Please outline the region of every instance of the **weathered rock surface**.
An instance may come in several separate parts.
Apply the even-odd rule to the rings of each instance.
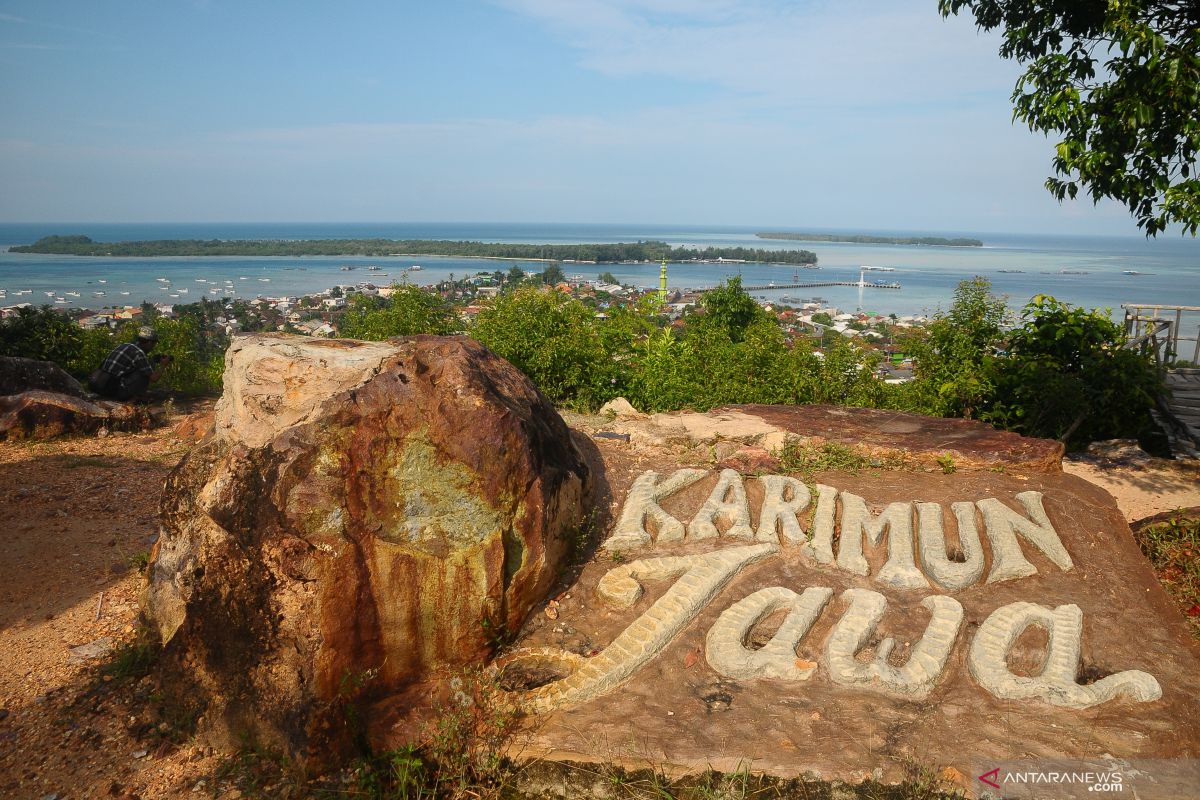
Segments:
[[[0,396],[18,394],[33,390],[58,393],[86,399],[87,394],[83,386],[74,378],[59,366],[51,362],[18,357],[0,356]]]
[[[1200,749],[1200,702],[1195,691],[1200,649],[1138,548],[1111,495],[1057,468],[1058,445],[994,432],[984,426],[867,411],[744,407],[705,414],[658,415],[638,425],[578,417],[580,427],[628,431],[631,441],[595,438],[615,507],[607,536],[624,540],[619,548],[603,547],[555,603],[553,615],[535,615],[497,668],[501,684],[529,715],[511,751],[522,758],[645,766],[677,772],[750,769],[789,778],[810,773],[855,784],[876,775],[898,781],[906,761],[968,777],[973,795],[986,787],[974,778],[1010,759],[1034,768],[1050,759],[1080,759],[1101,771],[1114,760],[1181,766],[1195,775]],[[908,469],[787,475],[749,463],[731,475],[730,439],[746,448],[785,429],[889,452],[952,453],[958,465],[978,465],[949,475],[910,456]]]
[[[623,414],[617,408],[617,416],[606,426],[629,437],[634,446],[648,452],[664,448],[734,442],[776,452],[790,439],[815,446],[830,443],[846,446],[863,455],[885,461],[900,458],[914,467],[939,467],[939,459],[949,456],[958,468],[1060,471],[1064,447],[1059,441],[1026,438],[974,420],[928,417],[904,412],[819,405],[789,406],[731,405],[707,413],[685,412],[659,413],[648,417]]]
[[[49,391],[31,390],[14,395],[0,396],[0,441],[8,439],[42,439],[60,435],[93,433],[101,429],[130,431],[148,428],[154,423],[148,408],[102,400],[94,401]]]
[[[214,430],[176,467],[164,491],[161,536],[153,554],[143,608],[164,642],[164,678],[190,687],[211,734],[233,738],[246,733],[303,757],[333,757],[348,735],[346,703],[361,704],[409,686],[441,669],[483,660],[502,631],[519,629],[532,606],[544,597],[569,553],[567,531],[579,522],[587,470],[555,409],[518,370],[466,337],[420,337],[376,343],[265,335],[237,339],[227,354],[224,395],[217,405]]]

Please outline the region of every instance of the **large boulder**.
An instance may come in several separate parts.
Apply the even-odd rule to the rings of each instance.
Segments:
[[[482,661],[504,631],[515,631],[557,578],[569,554],[567,531],[580,522],[587,470],[556,410],[521,372],[469,338],[423,336],[380,343],[261,334],[237,339],[227,353],[223,396],[216,408],[214,430],[175,469],[165,485],[161,530],[143,599],[145,613],[164,643],[162,679],[195,701],[211,738],[251,736],[303,758],[335,756],[348,737],[346,703],[364,704],[413,686],[441,670]]]
[[[0,356],[0,395],[14,395],[33,390],[57,393],[85,399],[88,395],[81,384],[63,369],[52,362],[18,357]]]
[[[48,391],[30,390],[17,394],[0,396],[0,440],[41,439],[62,435],[94,433],[102,429],[132,431],[146,429],[155,422],[149,408],[102,400],[92,401],[71,395]]]

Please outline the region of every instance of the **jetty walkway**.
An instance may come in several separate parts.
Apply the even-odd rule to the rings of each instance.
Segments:
[[[741,287],[746,291],[756,291],[780,289],[798,289],[813,288],[834,287],[838,286],[880,289],[900,289],[901,285],[897,283],[876,283],[853,281],[830,281],[826,282],[811,282],[782,284],[774,283],[765,285],[747,286]]]
[[[1149,343],[1163,372],[1166,396],[1160,399],[1158,411],[1159,420],[1167,434],[1172,450],[1177,457],[1200,458],[1200,326],[1194,320],[1196,314],[1200,314],[1200,307],[1136,304],[1121,304],[1125,312],[1126,347],[1138,347]],[[1189,322],[1186,313],[1193,321]]]

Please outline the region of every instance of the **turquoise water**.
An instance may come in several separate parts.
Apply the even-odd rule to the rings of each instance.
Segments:
[[[429,257],[103,258],[9,254],[7,246],[29,243],[44,235],[83,233],[99,241],[183,238],[205,239],[426,238],[529,242],[606,242],[658,239],[675,245],[801,248],[816,251],[821,269],[795,271],[792,267],[759,265],[670,265],[668,282],[672,288],[703,288],[740,273],[746,285],[806,281],[857,281],[861,264],[891,267],[896,271],[867,275],[901,283],[901,290],[877,290],[846,287],[755,291],[765,297],[821,298],[841,308],[904,314],[930,313],[949,304],[954,287],[963,279],[982,274],[1017,309],[1036,293],[1050,294],[1076,305],[1111,308],[1118,317],[1122,303],[1200,306],[1200,241],[1171,235],[1148,241],[1138,237],[1083,237],[947,232],[853,230],[849,233],[970,236],[984,240],[984,248],[941,248],[829,243],[775,242],[755,238],[753,228],[649,225],[402,223],[398,224],[94,224],[0,225],[0,287],[7,295],[0,304],[65,302],[57,306],[93,308],[150,302],[195,302],[201,297],[243,297],[293,295],[320,291],[332,285],[400,280],[403,268],[419,263],[424,270],[408,274],[411,281],[421,285],[482,271],[509,270],[511,261]],[[658,264],[599,265],[567,263],[563,271],[592,278],[607,270],[623,281],[643,286],[658,286]],[[526,269],[541,270],[536,262],[515,262]]]

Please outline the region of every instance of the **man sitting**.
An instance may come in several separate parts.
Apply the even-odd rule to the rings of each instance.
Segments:
[[[169,361],[168,357],[155,357],[153,363],[148,355],[157,343],[157,334],[150,326],[139,327],[136,342],[120,344],[110,352],[98,370],[92,373],[88,382],[92,390],[103,397],[123,401],[131,400],[143,394],[151,382],[159,378],[163,366]]]

